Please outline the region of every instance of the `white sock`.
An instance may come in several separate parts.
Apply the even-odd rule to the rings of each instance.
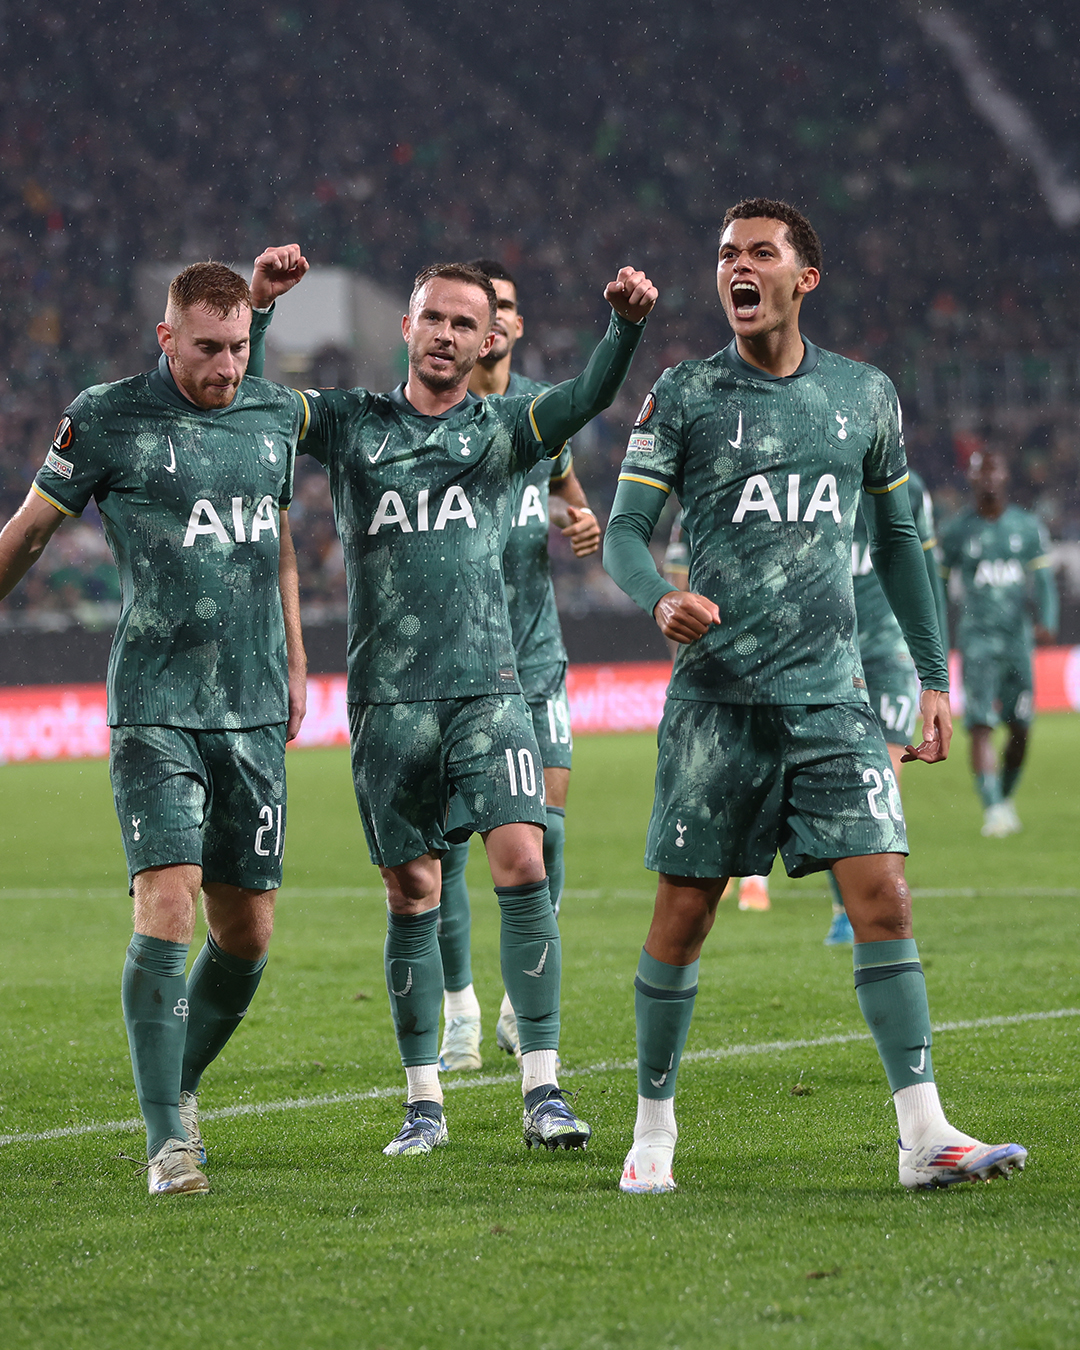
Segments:
[[[500,1017],[508,1016],[516,1019],[516,1015],[514,1011],[513,1006],[508,993],[504,992],[503,998],[500,1008]]]
[[[556,1066],[557,1050],[551,1049],[524,1052],[522,1056],[522,1069],[523,1073],[522,1086],[523,1097],[536,1088],[547,1084],[558,1085]]]
[[[463,989],[456,991],[444,990],[444,1016],[448,1023],[452,1018],[461,1016],[479,1018],[481,1014],[480,1006],[475,993],[474,985],[471,983]]]
[[[634,1129],[634,1141],[638,1142],[647,1138],[650,1143],[669,1143],[674,1146],[678,1133],[674,1112],[674,1098],[657,1100],[638,1095],[637,1116]]]
[[[917,1084],[898,1090],[893,1097],[897,1115],[899,1136],[903,1147],[912,1147],[928,1129],[949,1131],[958,1136],[962,1134],[948,1123],[941,1106],[935,1082]]]
[[[421,1101],[432,1101],[442,1104],[444,1099],[439,1077],[437,1064],[416,1066],[407,1066],[405,1070],[407,1079],[407,1098],[410,1103]]]

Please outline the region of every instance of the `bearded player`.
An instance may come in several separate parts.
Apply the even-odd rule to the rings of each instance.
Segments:
[[[638,1115],[620,1186],[633,1194],[673,1190],[672,1160],[677,1131],[672,1099],[697,987],[698,959],[727,877],[766,872],[778,850],[791,876],[832,869],[853,925],[856,993],[891,1085],[899,1126],[901,1183],[908,1187],[938,1186],[1021,1168],[1027,1152],[1017,1145],[987,1146],[953,1128],[944,1117],[933,1078],[930,1022],[903,867],[907,846],[899,794],[880,726],[869,708],[857,649],[850,563],[854,522],[864,488],[875,571],[900,625],[922,681],[922,742],[906,748],[905,759],[943,760],[951,737],[947,667],[919,538],[912,521],[895,391],[882,373],[805,343],[799,331],[800,306],[820,280],[821,246],[807,219],[784,202],[753,198],[728,210],[720,243],[717,288],[735,340],[717,356],[672,367],[656,382],[630,438],[605,544],[605,565],[618,583],[680,646],[660,730],[655,798],[645,863],[660,874],[654,915],[637,972]],[[690,549],[690,591],[674,591],[657,572],[647,545],[668,494],[680,497]]]
[[[569,443],[555,460],[545,459],[529,472],[519,496],[511,504],[511,526],[503,557],[503,573],[517,665],[543,765],[546,822],[542,849],[554,911],[559,915],[564,875],[565,810],[571,766],[572,738],[566,690],[567,660],[552,581],[548,540],[549,522],[559,527],[578,558],[589,556],[599,548],[600,528],[575,473]],[[438,1064],[443,1071],[481,1069],[481,1009],[472,981],[470,953],[470,900],[465,875],[469,844],[452,844],[443,859],[439,933],[444,979],[444,1031]],[[469,264],[490,279],[498,299],[492,348],[474,365],[468,389],[480,397],[542,393],[551,386],[511,370],[513,348],[525,330],[514,277],[500,262],[481,258]],[[520,1058],[515,1012],[505,991],[496,1026],[496,1041],[499,1048]]]
[[[220,263],[198,263],[174,278],[158,336],[163,356],[151,373],[87,389],[68,407],[29,496],[0,535],[0,596],[12,590],[62,523],[96,500],[121,578],[123,602],[109,665],[110,772],[134,900],[134,930],[123,971],[122,1003],[137,1093],[147,1132],[147,1176],[150,1194],[191,1194],[209,1191],[195,1095],[201,1076],[244,1017],[266,964],[285,835],[285,742],[297,734],[305,708],[305,663],[300,631],[296,563],[287,521],[300,416],[292,391],[246,375],[252,307],[248,283]],[[256,262],[256,274],[269,298],[293,286],[308,268],[296,245],[268,251]],[[184,974],[201,889],[209,933],[189,975]]]
[[[592,1132],[559,1090],[557,1075],[561,946],[544,866],[541,834],[546,824],[542,762],[518,676],[501,568],[512,507],[532,466],[559,454],[565,441],[612,401],[621,386],[657,293],[643,273],[624,267],[604,292],[614,311],[607,332],[581,376],[540,394],[479,397],[467,388],[474,366],[494,344],[497,296],[487,276],[463,264],[428,267],[418,275],[402,327],[409,358],[409,378],[390,394],[333,390],[297,394],[305,412],[299,447],[326,465],[344,557],[349,599],[348,692],[354,783],[369,849],[386,886],[388,915],[385,969],[393,1022],[408,1085],[405,1122],[383,1151],[391,1156],[423,1156],[448,1139],[438,1067],[438,1024],[444,982],[437,935],[442,856],[449,844],[480,832],[501,908],[501,972],[516,1013],[523,1077],[525,1142],[530,1146],[584,1148]]]

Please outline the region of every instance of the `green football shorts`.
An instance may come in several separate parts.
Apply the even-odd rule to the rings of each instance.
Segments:
[[[183,864],[202,866],[204,882],[217,882],[257,891],[275,890],[280,884],[286,820],[285,723],[251,729],[202,731],[160,726],[113,726],[110,737],[110,774],[130,878],[147,868]]]
[[[542,761],[534,736],[529,709],[521,693],[395,704],[349,704],[351,753],[355,792],[372,861],[378,866],[395,867],[430,852],[441,854],[449,845],[504,824],[523,822],[546,825]]]
[[[1029,725],[1033,718],[1034,702],[1031,646],[1017,644],[1003,651],[997,651],[980,645],[961,648],[966,727],[983,726],[994,727],[1000,723]]]
[[[862,662],[870,706],[877,717],[887,743],[902,746],[912,744],[919,715],[919,684],[914,664],[906,652],[892,657]]]
[[[570,769],[572,760],[572,734],[566,688],[566,664],[561,662],[529,676],[522,673],[521,678],[532,719],[534,732],[544,767]]]
[[[880,727],[870,708],[862,704],[789,706],[719,704],[668,697],[659,732],[655,800],[647,838],[645,866],[668,875],[704,878],[768,874],[778,850],[791,877],[826,869],[835,858],[908,851],[900,796]]]

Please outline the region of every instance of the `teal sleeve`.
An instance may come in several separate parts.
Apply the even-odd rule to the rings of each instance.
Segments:
[[[1052,633],[1057,634],[1059,623],[1059,597],[1051,566],[1041,566],[1034,570],[1034,596],[1040,623]]]
[[[949,688],[947,662],[942,642],[934,594],[929,581],[925,555],[912,515],[907,491],[895,490],[870,494],[866,517],[874,570],[898,622],[924,687],[946,692]]]
[[[627,375],[633,355],[644,331],[645,324],[633,324],[613,313],[607,331],[594,351],[584,371],[575,378],[555,386],[538,396],[530,408],[534,430],[544,444],[553,448],[561,445],[613,402]]]
[[[605,569],[621,589],[650,616],[659,600],[674,589],[658,572],[648,545],[668,495],[660,489],[645,484],[623,480],[619,484],[604,540],[603,561]]]
[[[942,647],[947,656],[949,648],[948,619],[948,610],[946,590],[937,561],[935,547],[928,548],[924,546],[924,560],[935,604]]]
[[[266,312],[253,311],[249,345],[249,359],[246,373],[256,377],[262,377],[265,366],[265,336],[273,316],[274,308],[273,303]]]

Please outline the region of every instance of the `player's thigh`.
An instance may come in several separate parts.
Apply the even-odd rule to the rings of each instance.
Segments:
[[[967,730],[977,726],[996,727],[1000,720],[1002,680],[1005,668],[1001,654],[994,650],[973,645],[964,647],[961,653],[962,679],[965,704],[964,720]]]
[[[286,825],[285,724],[230,731],[196,732],[205,765],[211,774],[211,796],[204,832],[204,883],[218,883],[254,892],[274,891],[280,886]]]
[[[912,744],[919,711],[919,689],[916,672],[910,657],[905,655],[864,663],[864,672],[870,706],[878,720],[887,744],[901,747]]]
[[[193,732],[178,728],[154,726],[121,726],[110,729],[110,775],[130,878],[147,869],[187,864],[201,868],[203,861],[203,827],[210,794],[210,779]]]
[[[1002,662],[1000,689],[1001,720],[1010,725],[1028,726],[1033,719],[1034,699],[1032,657],[1031,650],[1026,648],[1017,650]]]
[[[572,762],[572,735],[566,687],[566,666],[562,663],[533,678],[523,678],[526,699],[532,720],[533,730],[544,769],[570,769]]]
[[[768,874],[775,856],[780,832],[780,764],[775,709],[668,698],[658,735],[658,756],[653,809],[646,840],[646,867],[674,877],[711,878],[733,875]]]
[[[355,793],[372,862],[383,868],[399,867],[429,853],[439,854],[446,849],[444,830],[449,793],[443,737],[444,726],[462,700],[438,700],[396,704],[349,704],[351,760]]]
[[[798,876],[825,869],[833,859],[885,853],[906,854],[908,850],[902,804],[887,745],[877,719],[866,704],[785,707],[786,738],[783,751],[785,779],[784,798],[785,821],[780,850],[789,875]]]
[[[447,833],[456,841],[468,831],[483,833],[502,825],[521,823],[544,825],[546,821],[542,757],[536,742],[530,708],[521,694],[483,696],[461,702],[446,732],[446,766],[452,790]]]

